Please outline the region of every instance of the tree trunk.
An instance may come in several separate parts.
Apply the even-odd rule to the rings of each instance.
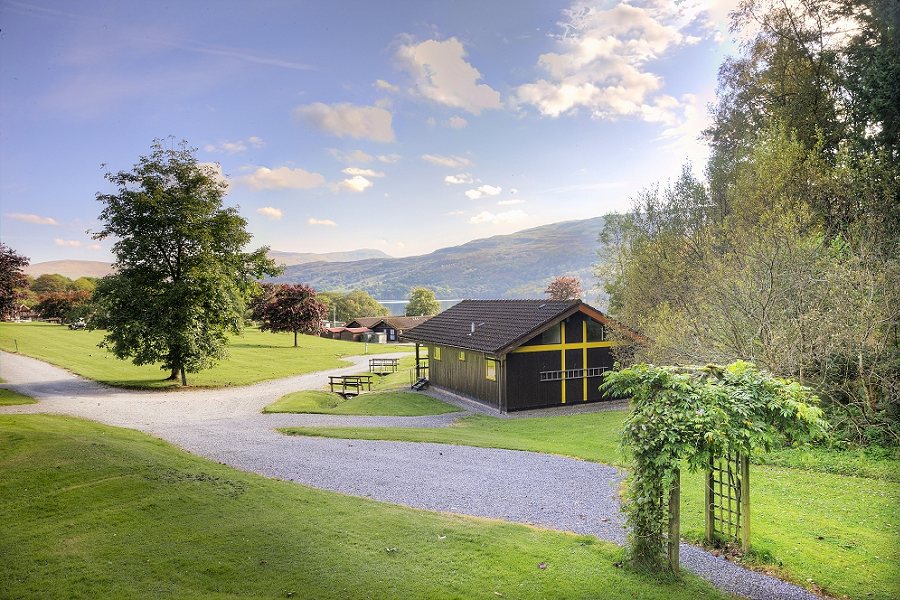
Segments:
[[[294,330],[294,347],[298,347],[298,334],[297,330]]]
[[[184,366],[180,366],[180,371],[182,386],[187,386],[187,383],[185,370]]]
[[[168,381],[173,381],[177,380],[178,376],[178,368],[174,366],[171,370],[170,376],[165,380]]]

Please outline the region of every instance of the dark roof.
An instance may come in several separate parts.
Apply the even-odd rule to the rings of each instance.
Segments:
[[[390,327],[399,330],[404,330],[409,329],[423,323],[432,317],[428,316],[388,316],[386,317],[361,317],[352,321],[347,325],[357,324],[364,327],[374,328],[383,322]]]
[[[553,300],[464,300],[410,330],[404,332],[403,339],[468,349],[494,354],[503,354],[523,343],[550,325],[582,309],[605,320],[602,313],[578,300],[557,301]]]

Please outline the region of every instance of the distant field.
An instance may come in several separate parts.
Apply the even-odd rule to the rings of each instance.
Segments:
[[[216,387],[245,385],[261,381],[345,366],[344,357],[363,354],[366,350],[366,344],[326,339],[307,335],[299,336],[299,348],[293,348],[293,334],[263,333],[256,329],[246,329],[243,335],[232,338],[228,349],[229,358],[212,368],[196,374],[188,374],[189,385],[193,387]],[[37,358],[70,370],[82,376],[115,386],[133,388],[155,388],[178,387],[175,383],[165,380],[167,373],[152,365],[138,366],[126,360],[119,360],[107,351],[98,347],[104,333],[98,331],[72,331],[63,326],[43,323],[0,323],[0,349]],[[399,352],[410,348],[368,344],[369,353]]]
[[[149,435],[81,420],[48,415],[0,416],[0,472],[4,473],[0,494],[0,591],[3,598],[276,598],[352,600],[378,598],[430,598],[487,599],[601,598],[605,600],[725,600],[725,596],[691,574],[678,581],[658,581],[618,566],[623,550],[598,539],[497,521],[429,512],[323,491],[246,473],[191,455]]]
[[[751,466],[752,533],[754,554],[747,562],[782,572],[786,577],[802,585],[841,597],[887,600],[900,599],[900,460],[871,458],[859,453],[838,453],[813,449],[773,452],[762,460],[782,466]],[[577,415],[519,419],[501,419],[479,415],[466,417],[447,428],[389,428],[311,427],[283,429],[285,433],[339,438],[444,443],[545,452],[627,467],[619,442],[626,411],[609,411]],[[703,475],[684,471],[682,485],[682,533],[690,540],[702,539]]]

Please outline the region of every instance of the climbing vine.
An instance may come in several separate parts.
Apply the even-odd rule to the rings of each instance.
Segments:
[[[823,437],[828,426],[812,390],[794,381],[773,376],[744,361],[738,361],[724,367],[715,365],[684,368],[640,364],[606,374],[601,388],[609,397],[631,397],[632,411],[625,424],[622,442],[633,463],[626,494],[625,512],[631,529],[630,559],[636,567],[661,571],[667,565],[665,551],[669,492],[683,462],[692,471],[705,467],[712,458],[736,453],[745,454],[768,450],[778,442],[799,443]]]

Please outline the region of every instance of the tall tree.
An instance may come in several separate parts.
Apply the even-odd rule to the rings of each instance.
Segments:
[[[436,315],[440,310],[440,305],[435,296],[432,290],[422,287],[412,289],[405,311],[406,316],[415,316]]]
[[[275,285],[265,302],[258,310],[261,331],[284,332],[292,332],[294,337],[294,347],[298,347],[298,333],[317,333],[322,329],[321,321],[327,317],[327,307],[321,302],[317,300],[315,289],[305,285],[285,285]]]
[[[72,289],[73,281],[69,278],[60,274],[42,274],[35,279],[31,286],[31,290],[37,294],[43,294],[53,292],[64,292]]]
[[[328,312],[327,316],[336,321],[347,322],[361,317],[384,316],[389,315],[390,311],[364,290],[354,290],[346,294],[339,292],[322,292],[317,296],[325,305]]]
[[[102,345],[110,349],[119,358],[131,357],[135,364],[161,363],[174,381],[180,374],[182,386],[187,384],[186,372],[198,372],[226,356],[227,334],[241,332],[246,305],[257,278],[278,273],[274,263],[266,257],[267,248],[243,252],[251,237],[242,218],[235,208],[222,206],[227,186],[211,168],[201,165],[185,142],[167,149],[162,140],[155,140],[149,155],[141,157],[132,170],[106,174],[106,178],[118,189],[113,193],[96,195],[104,207],[99,218],[104,227],[93,236],[97,239],[113,238],[116,273],[100,280],[94,295],[98,308],[97,325],[108,330]]]
[[[577,277],[569,276],[557,276],[549,284],[545,292],[551,300],[567,300],[581,298],[583,294],[582,284]]]
[[[19,290],[27,285],[27,279],[22,269],[29,264],[29,259],[18,254],[11,248],[0,242],[0,318],[7,319],[15,311],[17,301],[21,299],[22,294]]]

